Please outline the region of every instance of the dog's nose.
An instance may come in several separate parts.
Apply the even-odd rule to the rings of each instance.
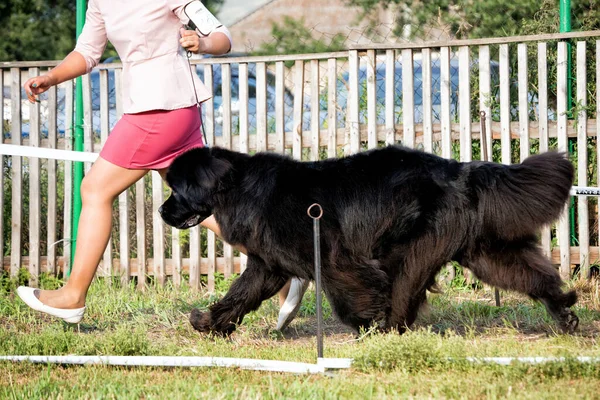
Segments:
[[[159,214],[163,215],[162,214],[163,210],[163,206],[160,206],[158,209]]]

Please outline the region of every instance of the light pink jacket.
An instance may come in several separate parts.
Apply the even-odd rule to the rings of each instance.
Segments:
[[[211,97],[211,92],[200,80],[195,73],[191,74],[187,59],[179,43],[180,28],[189,21],[182,8],[192,0],[89,0],[85,25],[74,49],[85,57],[87,64],[87,72],[91,71],[98,63],[108,40],[113,44],[118,53],[123,64],[122,80],[123,84],[123,109],[126,114],[159,109],[170,110],[187,107],[197,103],[192,82],[193,75],[199,102],[203,102]],[[231,38],[229,31],[223,26],[217,30]]]

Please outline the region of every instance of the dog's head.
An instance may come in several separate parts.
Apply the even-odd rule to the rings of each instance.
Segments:
[[[189,151],[177,157],[169,168],[166,176],[166,180],[172,191],[170,196],[159,209],[160,215],[167,224],[180,229],[187,229],[197,225],[213,213],[215,194],[223,188],[222,178],[232,169],[231,163],[223,159],[214,157],[209,148],[198,148]]]

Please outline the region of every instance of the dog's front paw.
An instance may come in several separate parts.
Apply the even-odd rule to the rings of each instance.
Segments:
[[[235,325],[230,323],[224,324],[221,328],[217,321],[213,321],[213,315],[211,311],[206,312],[202,312],[197,309],[193,309],[190,316],[190,322],[193,327],[198,331],[202,333],[208,333],[216,335],[225,337],[231,335],[235,330]]]
[[[202,312],[197,309],[192,309],[190,317],[190,322],[193,327],[198,331],[204,333],[208,333],[212,331],[211,326],[211,312]]]

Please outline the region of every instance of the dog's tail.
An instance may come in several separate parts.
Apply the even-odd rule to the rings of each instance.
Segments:
[[[574,168],[570,161],[566,158],[564,153],[548,152],[543,154],[531,156],[519,164],[508,166],[498,164],[486,163],[480,164],[472,170],[470,175],[472,187],[476,188],[480,220],[484,225],[486,229],[492,229],[501,237],[508,239],[537,232],[543,226],[549,224],[558,219],[568,199],[574,176]]]

